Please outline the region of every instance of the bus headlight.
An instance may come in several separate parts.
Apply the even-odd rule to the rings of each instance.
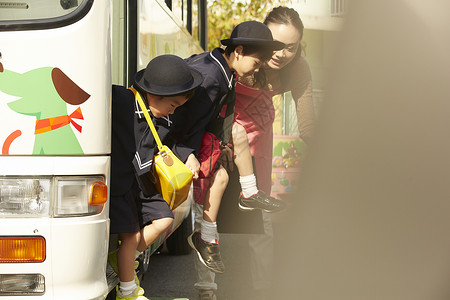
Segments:
[[[31,217],[42,216],[49,216],[50,201],[49,197],[50,189],[50,179],[34,179],[16,177],[18,178],[4,178],[0,179],[0,215],[16,215],[18,214]]]
[[[102,211],[107,200],[107,187],[103,176],[61,176],[37,178],[0,176],[0,215],[6,217],[64,217],[99,214]]]
[[[57,217],[66,216],[95,214],[101,212],[107,200],[107,188],[102,177],[89,177],[83,178],[71,177],[67,178],[63,177],[56,177],[56,187],[57,193],[54,214]]]

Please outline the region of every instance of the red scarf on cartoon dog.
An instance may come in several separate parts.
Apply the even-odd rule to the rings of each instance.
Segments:
[[[36,122],[35,130],[35,134],[38,134],[50,131],[64,126],[70,123],[80,132],[82,131],[82,126],[76,123],[73,119],[84,119],[80,108],[77,108],[72,114],[38,120]]]

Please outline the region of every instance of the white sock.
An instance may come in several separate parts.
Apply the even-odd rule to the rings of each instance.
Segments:
[[[122,294],[123,295],[128,295],[132,293],[137,287],[135,280],[131,280],[133,281],[125,282],[120,281],[119,283],[119,287]]]
[[[142,252],[140,252],[137,250],[136,249],[135,258],[135,259],[139,257]]]
[[[205,241],[211,243],[218,243],[218,237],[217,226],[216,222],[209,222],[203,219],[201,223],[201,230],[200,228],[201,234],[201,238]]]
[[[253,195],[258,193],[258,188],[256,182],[256,178],[254,174],[250,174],[252,175],[245,176],[241,176],[239,177],[239,181],[241,185],[242,193],[245,198],[247,198]]]

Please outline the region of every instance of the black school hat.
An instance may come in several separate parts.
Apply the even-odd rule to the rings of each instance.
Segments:
[[[180,57],[173,55],[161,55],[152,59],[148,64],[146,68],[136,73],[134,85],[146,92],[154,95],[165,96],[177,95],[183,93],[193,90],[201,84],[203,80],[201,73],[193,69]]]
[[[260,22],[256,21],[248,21],[238,24],[233,30],[229,39],[221,40],[221,43],[225,46],[251,45],[256,46],[260,46],[265,48],[269,48],[274,51],[279,50],[285,47],[284,43],[278,41],[274,41],[272,34],[269,28],[264,24]]]

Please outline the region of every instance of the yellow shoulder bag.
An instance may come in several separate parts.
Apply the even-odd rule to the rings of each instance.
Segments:
[[[153,174],[156,179],[155,185],[157,189],[161,194],[172,210],[177,207],[187,199],[193,176],[192,172],[179,158],[178,159],[168,147],[162,144],[147,110],[147,109],[140,95],[135,89],[131,87],[130,90],[132,90],[140,106],[157,144],[159,152],[153,157]]]

